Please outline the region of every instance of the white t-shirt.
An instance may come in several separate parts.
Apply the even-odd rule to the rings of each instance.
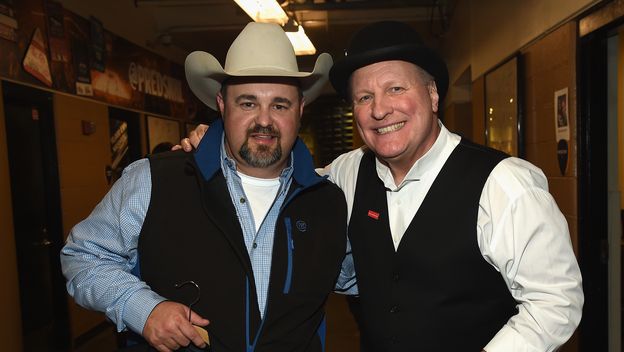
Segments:
[[[256,233],[261,225],[276,197],[280,186],[279,178],[266,179],[249,176],[237,171],[237,173],[241,179],[241,183],[246,196],[248,199],[249,205],[253,214]]]

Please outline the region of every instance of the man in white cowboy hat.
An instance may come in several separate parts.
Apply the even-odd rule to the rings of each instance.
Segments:
[[[325,83],[332,60],[328,54],[319,55],[313,72],[299,72],[293,49],[284,32],[277,24],[249,23],[230,46],[224,69],[213,56],[202,51],[188,55],[185,65],[187,79],[192,90],[205,104],[220,111],[224,118],[214,123],[195,154],[163,153],[132,163],[89,217],[74,227],[62,252],[62,265],[69,293],[83,306],[105,312],[120,330],[129,329],[143,336],[148,343],[160,352],[206,346],[194,325],[207,328],[212,351],[282,351],[321,352],[324,344],[324,304],[339,273],[346,246],[346,206],[343,194],[337,187],[315,173],[311,156],[297,135],[304,104],[315,100]]]
[[[469,142],[447,130],[436,115],[448,87],[448,74],[445,62],[419,39],[418,33],[404,23],[386,21],[368,25],[354,35],[342,60],[337,62],[330,71],[330,80],[336,91],[352,103],[355,120],[366,147],[341,155],[324,170],[346,194],[349,216],[348,236],[355,266],[345,265],[337,287],[359,295],[362,345],[364,351],[486,351],[490,352],[553,351],[569,339],[581,319],[583,296],[580,271],[572,249],[567,223],[548,191],[547,179],[540,169],[525,161]],[[193,135],[195,145],[202,131]],[[183,139],[183,146],[189,149],[189,141]],[[357,273],[357,286],[352,285]]]

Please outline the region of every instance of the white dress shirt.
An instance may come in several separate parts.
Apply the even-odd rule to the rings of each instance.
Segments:
[[[502,161],[493,169],[484,186],[479,202],[477,225],[477,242],[484,259],[498,271],[518,304],[518,311],[484,348],[488,352],[552,351],[569,339],[580,321],[584,298],[582,290],[580,271],[572,248],[567,222],[549,193],[547,179],[541,170],[527,161],[513,157]],[[400,185],[396,185],[388,167],[376,160],[377,173],[386,188],[390,224],[395,250],[400,245],[401,239],[442,167],[460,141],[460,137],[450,132],[440,123],[441,132],[432,148],[414,164]],[[322,171],[343,190],[347,201],[349,220],[353,206],[358,170],[365,149],[361,148],[340,156]]]

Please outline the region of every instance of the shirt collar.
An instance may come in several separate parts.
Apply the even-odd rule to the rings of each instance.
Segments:
[[[440,128],[440,132],[436,140],[430,149],[419,159],[414,163],[406,175],[403,181],[399,185],[395,185],[393,176],[388,166],[376,159],[376,169],[379,177],[383,182],[385,187],[392,191],[397,191],[410,182],[417,181],[425,177],[429,172],[438,172],[437,168],[441,168],[441,161],[445,161],[459,141],[459,137],[449,132],[439,119],[438,122]]]
[[[218,119],[210,125],[210,127],[202,139],[194,155],[194,158],[204,179],[208,180],[214,176],[220,169],[224,159],[235,168],[235,162],[231,158],[227,158],[224,150],[224,133],[222,120]],[[283,170],[280,177],[287,174],[291,171],[294,179],[299,184],[305,187],[318,183],[324,179],[316,173],[312,157],[307,148],[301,139],[297,138],[291,154],[289,166]]]

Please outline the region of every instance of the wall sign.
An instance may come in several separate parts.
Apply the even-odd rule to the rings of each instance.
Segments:
[[[568,157],[569,153],[570,125],[568,110],[568,87],[555,91],[554,96],[554,111],[555,127],[557,146],[557,155],[561,174],[564,175],[567,168]]]

